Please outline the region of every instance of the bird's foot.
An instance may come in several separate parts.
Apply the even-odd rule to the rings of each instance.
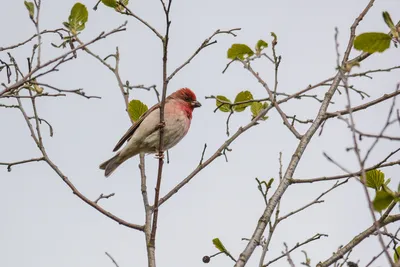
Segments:
[[[158,124],[158,129],[164,128],[166,124],[165,125],[165,121],[161,122]]]
[[[164,159],[164,153],[162,152],[158,152],[155,154],[155,158],[158,159]]]

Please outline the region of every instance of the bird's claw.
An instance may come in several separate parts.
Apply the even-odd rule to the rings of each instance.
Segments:
[[[158,124],[158,129],[164,128],[166,124],[165,125],[165,121],[161,122]]]
[[[159,152],[155,154],[155,158],[158,159],[164,159],[164,153],[163,152]]]

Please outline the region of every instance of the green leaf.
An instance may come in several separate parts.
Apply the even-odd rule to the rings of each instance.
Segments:
[[[384,183],[385,182],[385,178],[384,173],[379,170],[375,169],[376,170],[371,170],[366,172],[366,186],[372,188],[376,190],[379,190]]]
[[[107,6],[112,8],[116,8],[118,5],[117,0],[101,0],[102,3]]]
[[[123,5],[119,5],[116,7],[115,8],[116,11],[121,12],[125,9],[124,6],[127,7],[129,3],[129,0],[121,0],[118,2],[122,4]]]
[[[73,34],[74,33],[81,31],[85,28],[85,23],[87,22],[88,18],[88,12],[86,6],[78,2],[73,7],[70,14],[68,24],[69,24],[69,28]]]
[[[389,177],[385,182],[384,184],[387,186],[390,182],[391,180]]]
[[[398,246],[395,251],[394,254],[394,261],[396,264],[399,260],[400,252],[400,246]]]
[[[271,178],[267,184],[267,188],[271,188],[272,185],[274,181],[274,178]]]
[[[219,239],[220,238],[214,238],[212,241],[216,248],[220,251],[226,253],[228,252],[222,243]]]
[[[241,59],[239,60],[244,60],[245,58],[250,57],[254,55],[254,53],[251,48],[244,44],[234,44],[228,49],[227,56],[228,58],[233,60],[237,58]]]
[[[371,53],[378,52],[382,52],[389,48],[390,46],[391,40],[391,36],[385,33],[375,32],[367,32],[369,33],[364,33],[357,36],[354,41],[354,48],[361,51]]]
[[[385,10],[382,14],[385,22],[387,25],[391,30],[395,30],[395,26],[391,18],[390,14],[386,11]]]
[[[33,19],[34,15],[34,4],[35,3],[31,2],[24,1],[24,3],[29,13],[30,18]]]
[[[260,112],[268,107],[268,103],[266,102],[265,101],[262,105],[260,102],[253,102],[251,105],[251,110],[253,118],[255,118]],[[269,117],[268,116],[265,116],[261,117],[261,120],[265,120]]]
[[[68,29],[70,29],[70,26],[68,22],[63,22],[63,25]]]
[[[263,50],[263,49],[268,47],[268,43],[267,43],[263,40],[259,40],[256,45],[256,52],[259,53]]]
[[[239,93],[238,93],[235,99],[234,103],[242,102],[244,101],[253,100],[253,96],[251,92],[249,91],[243,91]],[[245,104],[240,104],[233,107],[234,111],[239,112],[241,112],[245,110],[246,108],[247,107],[251,105],[251,103],[243,103]]]
[[[376,192],[376,195],[373,201],[373,206],[375,210],[379,212],[387,208],[394,199],[394,197],[389,193],[383,190],[381,190]]]
[[[399,38],[399,32],[396,28],[396,27],[393,22],[390,15],[387,11],[384,11],[382,14],[385,22],[390,29],[391,33],[394,38]]]
[[[147,105],[146,105],[139,100],[131,100],[129,103],[128,107],[128,111],[129,115],[133,121],[137,121],[148,109]]]
[[[226,104],[221,104],[223,103],[217,100],[220,100],[226,102],[232,103],[231,102],[228,98],[224,97],[226,96],[218,95],[216,98],[216,106],[220,108],[218,109],[223,112],[228,112],[232,111],[230,109],[230,105]]]

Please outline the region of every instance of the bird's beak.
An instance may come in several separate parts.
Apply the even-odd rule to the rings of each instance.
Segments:
[[[191,104],[194,108],[199,107],[201,107],[202,106],[200,102],[198,101],[192,101]]]

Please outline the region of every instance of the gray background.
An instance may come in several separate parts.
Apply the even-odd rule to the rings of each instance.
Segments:
[[[290,94],[331,76],[335,73],[334,27],[338,27],[342,54],[347,43],[351,23],[368,1],[288,1],[221,1],[173,1],[169,71],[178,66],[216,29],[243,28],[238,37],[218,36],[218,43],[208,48],[170,82],[169,92],[187,86],[194,90],[204,107],[196,110],[191,129],[185,139],[171,151],[171,163],[165,166],[162,190],[162,196],[197,166],[205,142],[208,146],[207,157],[225,141],[225,113],[212,113],[216,103],[204,96],[222,94],[232,99],[240,91],[248,89],[257,97],[265,97],[267,92],[238,64],[233,64],[225,75],[220,74],[227,63],[226,52],[232,43],[246,43],[252,46],[261,38],[271,42],[270,32],[274,31],[279,37],[278,51],[283,56],[279,79],[279,89]],[[160,266],[202,266],[201,257],[217,252],[210,241],[218,236],[236,258],[247,243],[240,238],[250,237],[264,208],[264,203],[253,178],[267,179],[278,176],[278,155],[282,150],[284,166],[288,163],[297,141],[283,125],[277,113],[271,112],[270,119],[245,133],[232,145],[228,163],[221,157],[203,171],[187,186],[161,208],[157,238],[157,259]],[[9,174],[4,166],[0,168],[0,267],[38,266],[113,266],[103,252],[110,252],[121,266],[146,266],[146,255],[143,234],[118,225],[78,199],[44,162],[14,167]],[[128,161],[109,179],[105,179],[97,165],[111,156],[114,144],[130,125],[114,75],[88,55],[79,51],[79,59],[63,65],[59,73],[54,73],[41,80],[64,89],[84,88],[87,94],[102,96],[101,100],[89,100],[73,95],[62,98],[43,98],[38,101],[39,114],[51,122],[55,129],[54,137],[50,138],[46,127],[42,126],[47,153],[86,196],[96,199],[100,193],[116,193],[115,197],[101,202],[102,206],[126,220],[141,224],[144,219],[137,158]],[[361,185],[353,181],[325,197],[326,202],[315,206],[283,223],[277,228],[267,261],[281,254],[284,240],[291,247],[317,233],[326,233],[330,236],[305,247],[314,264],[327,258],[340,246],[372,223]],[[89,8],[89,20],[81,36],[82,40],[90,40],[102,31],[112,29],[128,19],[128,31],[117,34],[90,47],[95,52],[105,56],[115,51],[115,46],[119,46],[121,54],[121,76],[132,84],[161,85],[161,44],[149,30],[131,18],[120,15],[101,5],[96,13],[92,9],[96,1],[82,1]],[[351,143],[351,135],[343,122],[336,119],[326,123],[323,136],[313,138],[295,174],[298,179],[342,173],[324,158],[322,152],[326,152],[352,171],[359,170],[354,154],[345,150]],[[17,110],[1,109],[0,162],[16,161],[40,156],[21,115]],[[22,1],[3,1],[0,32],[2,47],[27,39],[35,31]],[[282,214],[307,204],[333,183],[291,186],[282,199]],[[369,31],[388,31],[380,15],[387,9],[396,21],[400,18],[400,4],[398,0],[378,1],[358,28],[358,33]],[[43,1],[41,29],[61,27],[75,1]],[[373,80],[365,78],[352,81],[356,86],[375,97],[394,90],[399,76],[394,72],[373,75]],[[356,114],[357,125],[362,131],[379,132],[388,111],[388,104],[380,104],[372,109]],[[159,1],[131,1],[128,7],[163,32],[164,20]],[[392,49],[384,53],[372,56],[362,64],[361,70],[390,67],[399,63],[399,50]],[[319,105],[314,100],[294,101],[282,107],[286,113],[312,119]],[[375,237],[371,237],[354,250],[352,260],[360,259],[364,265],[381,249]],[[394,143],[382,141],[369,160],[369,164],[377,163],[398,146]],[[158,161],[147,156],[147,171],[149,191],[152,200]],[[254,65],[265,80],[272,86],[273,66],[265,60]],[[49,41],[58,42],[55,37],[45,36],[43,62],[63,52],[49,46]],[[250,111],[246,111],[231,118],[231,132],[250,121]],[[156,100],[153,93],[137,90],[131,94],[151,106]],[[210,266],[229,266],[233,263],[223,255],[212,259]],[[12,53],[21,63],[30,54],[31,45]],[[387,168],[385,172],[396,188],[399,180],[395,168]],[[336,95],[331,111],[344,108],[344,95]],[[256,250],[248,266],[258,265],[260,250]],[[304,258],[298,250],[292,256],[298,263]],[[352,94],[353,104],[361,103],[359,96]],[[383,256],[374,266],[386,266]],[[287,266],[284,258],[275,266]],[[371,144],[371,139],[362,142],[364,148]],[[324,88],[315,90],[323,97]],[[394,127],[389,133],[399,134]]]

